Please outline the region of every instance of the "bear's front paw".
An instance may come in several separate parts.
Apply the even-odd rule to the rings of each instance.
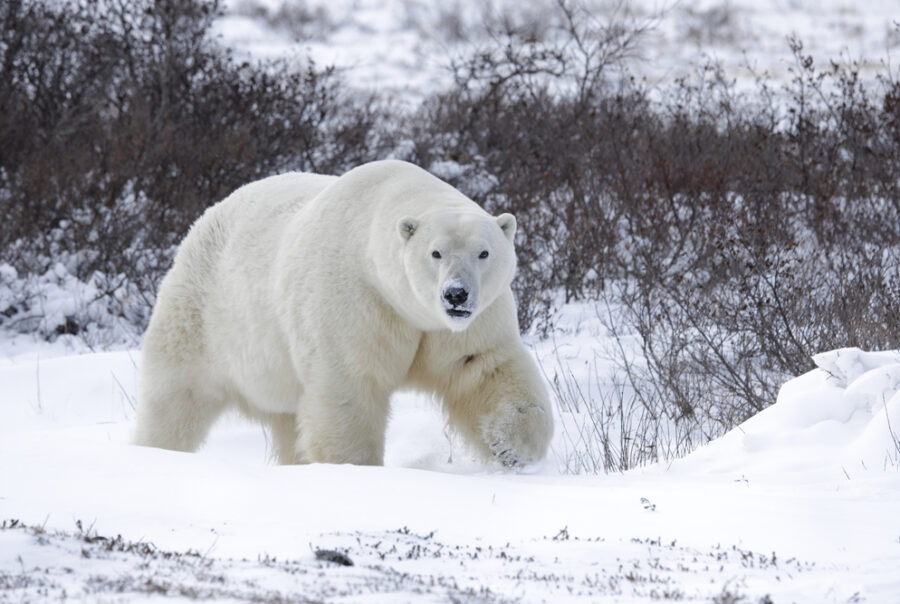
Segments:
[[[490,448],[491,454],[499,460],[504,467],[513,467],[518,465],[521,463],[517,452],[508,445],[505,439],[501,438],[490,444]]]
[[[553,425],[550,410],[536,403],[508,403],[499,405],[487,418],[483,426],[483,436],[491,455],[497,459],[506,467],[514,467],[542,460],[545,455],[552,435]]]

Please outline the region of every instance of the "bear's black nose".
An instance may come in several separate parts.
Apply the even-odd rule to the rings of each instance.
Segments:
[[[466,302],[469,293],[464,289],[459,287],[452,287],[445,290],[443,294],[445,300],[453,306],[459,306]]]

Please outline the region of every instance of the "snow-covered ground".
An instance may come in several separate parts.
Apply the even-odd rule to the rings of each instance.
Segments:
[[[551,39],[561,24],[556,0],[492,0],[484,3],[467,0],[309,0],[287,3],[283,0],[227,0],[228,13],[216,25],[216,31],[228,45],[252,56],[300,58],[310,56],[320,65],[335,65],[355,87],[395,93],[396,101],[411,101],[453,82],[448,65],[473,49],[492,46],[485,24],[500,30],[505,21]],[[647,28],[628,67],[651,82],[673,82],[675,78],[696,76],[698,66],[708,59],[720,62],[728,78],[748,83],[766,73],[778,83],[792,79],[789,69],[795,63],[786,39],[796,34],[820,65],[861,61],[862,77],[873,76],[900,48],[900,11],[895,0],[874,0],[860,3],[847,0],[583,0],[567,3],[572,6],[586,6],[600,23],[614,19],[627,26]],[[286,5],[295,7],[293,11],[281,10]],[[591,20],[579,14],[580,23]]]
[[[563,475],[565,442],[558,431],[551,456],[542,467],[515,474],[479,464],[447,434],[433,401],[407,392],[395,398],[385,467],[272,465],[262,429],[236,416],[222,421],[200,453],[188,454],[129,446],[139,351],[54,356],[53,348],[0,360],[0,558],[0,601],[30,601],[66,597],[78,600],[128,601],[162,595],[186,599],[381,602],[434,601],[625,602],[667,599],[767,602],[896,602],[900,596],[900,386],[900,351],[868,354],[850,348],[817,356],[818,369],[784,385],[777,404],[683,459],[620,474],[580,476]],[[316,559],[320,550],[343,553],[354,566]],[[534,342],[536,354],[546,360],[560,343]],[[594,351],[581,347],[572,364],[588,361]]]

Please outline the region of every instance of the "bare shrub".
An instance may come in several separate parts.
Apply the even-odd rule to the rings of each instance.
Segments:
[[[608,122],[650,118],[646,99],[610,78],[635,51],[640,37],[653,23],[639,23],[617,12],[609,22],[598,19],[580,5],[559,0],[548,20],[559,22],[561,30],[551,39],[534,39],[528,31],[509,28],[493,32],[495,44],[455,63],[456,88],[426,101],[412,129],[416,143],[409,158],[426,166],[448,160],[465,166],[451,182],[492,211],[515,211],[525,226],[519,240],[519,275],[516,281],[520,324],[548,327],[553,293],[561,288],[567,301],[583,297],[587,288],[602,283],[605,277],[603,256],[615,243],[619,207],[604,184],[608,177],[598,170],[614,147],[596,142],[611,135],[625,137],[615,142],[628,146],[630,135],[626,125],[616,131]]]
[[[556,452],[565,465],[562,469],[571,474],[620,472],[659,460],[658,443],[670,444],[673,439],[660,437],[660,432],[668,424],[666,417],[660,413],[665,408],[658,400],[646,401],[621,374],[609,371],[608,360],[595,351],[594,357],[584,369],[587,375],[575,375],[573,366],[557,355],[552,368],[542,367],[561,412],[556,430],[563,450]]]
[[[862,85],[856,66],[818,69],[797,40],[790,41],[796,57],[793,82],[783,90],[773,90],[762,80],[753,94],[738,94],[714,64],[699,68],[695,76],[656,90],[619,74],[638,32],[610,22],[586,34],[583,19],[569,18],[566,45],[532,43],[510,32],[491,50],[478,52],[457,65],[458,88],[427,101],[413,129],[411,157],[427,166],[457,163],[458,186],[492,210],[512,211],[520,218],[518,295],[520,324],[547,333],[557,295],[564,301],[594,299],[617,311],[606,327],[623,337],[638,334],[643,365],[627,361],[634,348],[619,351],[620,379],[651,416],[680,424],[669,452],[676,454],[716,436],[773,402],[779,386],[786,378],[812,369],[811,354],[845,345],[873,349],[900,347],[900,133],[900,87],[887,73],[875,86]],[[636,457],[604,445],[604,468],[619,468]],[[633,407],[631,395],[618,393],[611,402],[601,398],[596,408]],[[604,444],[615,440],[603,434],[610,418],[590,417]],[[575,14],[573,4],[558,4],[564,15]]]
[[[376,156],[379,144],[372,132],[380,113],[371,100],[351,97],[331,71],[310,65],[299,71],[286,63],[240,64],[210,38],[210,25],[220,9],[217,0],[65,3],[16,0],[0,6],[0,220],[4,225],[0,237],[4,258],[22,274],[44,274],[54,258],[67,253],[70,273],[86,282],[99,272],[106,279],[127,278],[151,299],[157,283],[171,260],[171,250],[191,223],[206,207],[246,182],[286,169],[339,172]]]
[[[687,6],[680,8],[683,24],[683,36],[699,46],[720,43],[732,43],[748,36],[739,25],[741,19],[740,10],[728,2],[703,8]]]
[[[284,0],[277,5],[256,0],[240,0],[234,7],[234,13],[263,21],[267,25],[277,31],[283,31],[289,34],[297,41],[319,39],[337,27],[335,18],[326,7],[320,5],[312,7],[304,0]]]

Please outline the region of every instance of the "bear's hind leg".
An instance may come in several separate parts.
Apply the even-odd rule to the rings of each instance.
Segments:
[[[272,441],[272,454],[279,464],[286,465],[301,463],[297,453],[298,436],[296,415],[291,413],[273,414],[267,417],[267,422]]]
[[[205,440],[212,425],[225,409],[224,401],[207,393],[200,395],[192,386],[191,382],[178,375],[178,372],[154,372],[154,375],[167,377],[154,383],[148,383],[148,378],[142,376],[137,411],[136,426],[133,444],[189,452],[196,451]]]
[[[297,454],[302,463],[349,463],[359,465],[383,465],[385,438],[389,409],[389,393],[379,391],[366,384],[353,385],[334,380],[332,388],[309,388],[300,403],[299,418],[299,437],[297,441]]]

